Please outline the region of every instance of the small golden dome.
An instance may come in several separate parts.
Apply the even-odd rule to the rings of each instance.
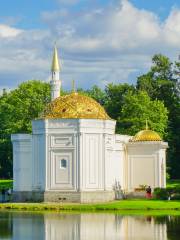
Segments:
[[[143,141],[162,141],[161,136],[160,138],[159,134],[154,131],[146,129],[147,130],[142,130],[137,133],[131,140],[132,142]]]
[[[111,119],[107,114],[102,106],[93,99],[87,96],[82,95],[77,93],[78,92],[74,92],[68,95],[62,96],[61,96],[57,98],[47,105],[41,117],[41,118],[46,119],[60,118],[71,119],[100,119],[109,120]]]

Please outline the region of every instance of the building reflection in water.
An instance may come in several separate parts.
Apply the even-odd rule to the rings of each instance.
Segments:
[[[12,225],[13,227],[11,213],[2,213],[4,212],[0,213],[0,239],[5,239],[7,240],[12,239],[13,232]]]
[[[61,239],[66,240],[110,240],[137,240],[167,240],[167,221],[163,221],[157,222],[155,217],[133,216],[122,216],[118,214],[104,214],[100,213],[92,214],[44,214],[15,213],[10,214],[5,217],[0,212],[0,239],[27,240],[33,239],[44,240],[57,240]]]
[[[140,239],[153,240],[166,240],[167,238],[166,231],[167,233],[166,224],[155,224],[154,218],[148,217],[139,217],[123,216],[116,214],[101,214],[66,214],[58,215],[47,214],[44,216],[45,236],[45,240],[57,240],[61,239],[66,240],[87,240],[91,239],[96,240],[122,240],[120,239],[126,240],[135,239],[142,240]]]

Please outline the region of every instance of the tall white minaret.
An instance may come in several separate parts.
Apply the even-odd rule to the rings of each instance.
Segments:
[[[61,83],[60,76],[60,69],[58,57],[58,52],[55,44],[53,57],[51,70],[52,74],[52,80],[50,81],[51,91],[51,101],[53,101],[55,99],[60,96]]]

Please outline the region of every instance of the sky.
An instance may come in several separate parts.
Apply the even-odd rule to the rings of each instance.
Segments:
[[[75,80],[77,87],[87,89],[96,84],[103,89],[109,83],[126,83],[135,84],[138,76],[148,71],[151,65],[152,56],[157,53],[161,53],[169,57],[172,61],[177,60],[180,53],[180,0],[38,0],[24,1],[26,0],[7,1],[1,1],[0,14],[0,88],[15,89],[21,82],[33,79],[37,79],[48,82],[51,77],[50,69],[51,65],[54,42],[58,43],[57,44],[61,66],[61,73],[62,85],[65,90],[70,89],[72,80]]]

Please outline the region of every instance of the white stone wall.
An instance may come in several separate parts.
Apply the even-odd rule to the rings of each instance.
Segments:
[[[77,129],[77,125],[76,121],[72,120],[58,120],[52,119],[54,120],[43,120],[33,121],[33,136],[37,136],[44,135],[44,142],[42,142],[42,146],[43,152],[39,155],[43,156],[44,172],[44,176],[43,181],[44,191],[63,191],[65,190],[70,191],[74,191],[77,189],[76,158],[77,160],[76,153]],[[62,169],[60,164],[62,159],[67,160],[67,167]],[[39,149],[37,146],[37,151]]]
[[[32,189],[32,174],[33,170],[32,161],[32,136],[28,134],[12,134],[11,138],[13,145],[13,176],[14,180],[13,185],[13,190],[16,191],[31,191]]]
[[[45,174],[46,167],[46,163],[45,158],[46,160],[46,148],[45,150],[46,142],[46,138],[44,134],[33,134],[32,137],[32,153],[33,159],[32,157],[33,175],[32,174],[33,190],[36,191],[44,191],[45,187],[45,183],[46,173]]]
[[[34,150],[36,157],[36,161],[34,157],[36,167],[36,171],[42,170],[38,180],[34,181],[36,182],[35,186],[44,186],[44,191],[79,191],[112,190],[115,179],[120,180],[118,171],[122,163],[119,160],[120,152],[116,145],[114,132],[115,130],[115,121],[106,120],[82,119],[51,119],[49,120],[39,120],[33,121],[33,134]],[[60,169],[61,159],[67,160],[67,169]],[[111,142],[109,146],[109,137]],[[43,185],[43,178],[45,182]]]
[[[134,191],[134,189],[139,187],[139,185],[148,185],[152,187],[152,188],[159,187],[164,187],[166,186],[166,182],[165,177],[166,176],[165,157],[166,148],[168,147],[167,143],[161,142],[131,142],[127,144],[128,151],[127,174],[128,181],[127,188],[128,191]]]

